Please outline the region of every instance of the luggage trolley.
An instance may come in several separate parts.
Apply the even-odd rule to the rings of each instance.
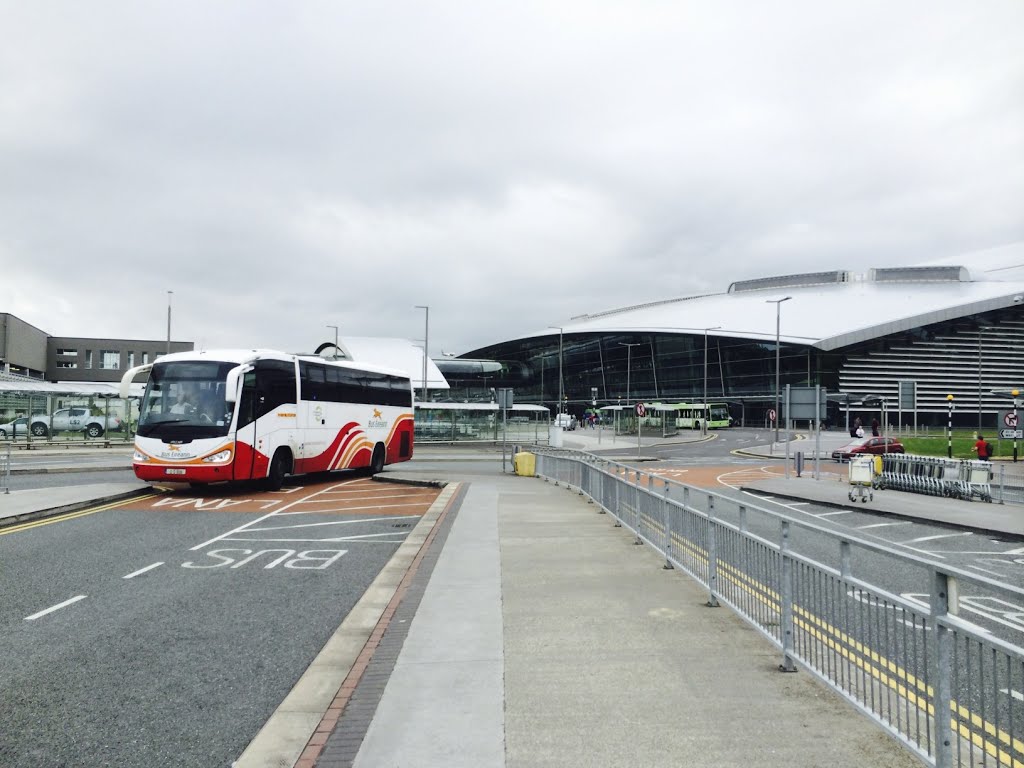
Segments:
[[[849,480],[850,484],[849,497],[850,501],[860,501],[865,503],[869,500],[873,500],[873,490],[875,461],[873,456],[866,455],[852,457],[849,467]]]

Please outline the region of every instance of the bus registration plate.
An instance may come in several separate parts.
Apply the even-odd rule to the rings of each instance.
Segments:
[[[182,468],[168,468],[164,470],[166,475],[184,475],[186,472],[186,470]]]

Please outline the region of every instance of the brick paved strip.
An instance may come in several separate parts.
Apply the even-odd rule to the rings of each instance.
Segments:
[[[335,704],[336,697],[411,569],[422,560],[440,520],[454,504],[462,484],[452,483],[447,485],[357,603],[272,716],[234,764],[233,768],[284,768],[297,765],[300,759],[314,759],[322,747],[309,744],[310,739],[320,728],[325,719],[340,716],[341,711]]]
[[[465,493],[465,487],[461,485],[431,531],[394,595],[367,644],[335,699],[331,711],[340,706],[342,713],[316,760],[311,763],[300,762],[293,768],[351,768],[383,694],[439,556]]]

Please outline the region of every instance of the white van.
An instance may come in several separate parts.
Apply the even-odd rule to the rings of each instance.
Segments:
[[[554,426],[560,426],[565,431],[575,430],[577,423],[575,417],[567,413],[556,414],[554,422]]]

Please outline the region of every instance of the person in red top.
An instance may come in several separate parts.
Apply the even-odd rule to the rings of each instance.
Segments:
[[[974,447],[979,460],[987,461],[991,459],[991,446],[984,438],[980,433]]]

